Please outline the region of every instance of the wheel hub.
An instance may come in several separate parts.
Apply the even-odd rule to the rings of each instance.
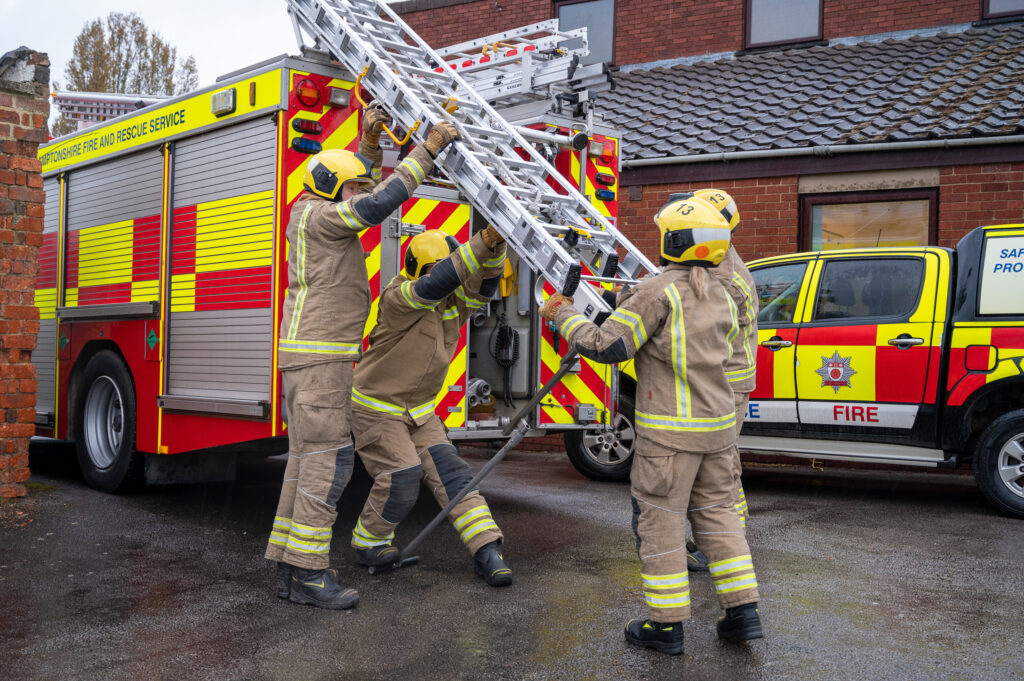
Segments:
[[[997,468],[1000,478],[1007,489],[1016,496],[1024,498],[1024,432],[1007,440],[1002,447],[997,458]]]
[[[114,380],[108,376],[100,376],[92,383],[86,396],[83,413],[84,433],[87,452],[94,465],[99,469],[107,469],[114,463],[121,445],[123,433],[123,418],[121,394]]]

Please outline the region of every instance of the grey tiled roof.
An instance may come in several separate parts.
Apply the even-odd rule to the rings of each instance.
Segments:
[[[994,136],[1024,133],[1024,24],[1006,24],[954,33],[768,52],[617,74],[615,90],[600,94],[598,109],[605,119],[624,131],[624,158],[642,158],[812,146]]]

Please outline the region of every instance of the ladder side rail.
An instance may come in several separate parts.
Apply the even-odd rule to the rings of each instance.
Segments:
[[[505,42],[525,36],[534,35],[542,33],[558,34],[558,19],[550,19],[543,21],[515,28],[452,45],[447,46],[437,49],[438,53],[443,56],[453,54],[479,50],[487,45],[491,45],[497,42]]]

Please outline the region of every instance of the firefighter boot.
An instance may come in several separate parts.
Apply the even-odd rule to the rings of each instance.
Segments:
[[[358,603],[359,597],[355,589],[345,588],[338,584],[336,571],[332,569],[312,570],[296,567],[292,567],[291,588],[289,598],[292,602],[300,604],[308,604],[327,609],[341,610],[352,608]]]
[[[289,597],[291,589],[291,581],[293,566],[284,562],[278,562],[276,570],[276,594],[278,598],[286,599]]]
[[[479,548],[474,555],[475,570],[477,575],[482,576],[488,585],[496,587],[510,585],[513,581],[512,572],[505,562],[498,548],[498,539]]]
[[[628,622],[625,629],[625,637],[628,642],[636,645],[655,649],[660,652],[672,655],[677,655],[683,653],[684,636],[681,622],[667,623],[661,623],[648,620],[633,619]]]
[[[387,565],[395,562],[398,558],[400,552],[396,547],[390,544],[378,546],[363,549],[356,549],[357,560],[358,564],[365,566],[378,566]]]
[[[756,602],[728,608],[724,617],[718,621],[717,626],[718,636],[726,641],[741,642],[763,637],[763,633]]]
[[[687,569],[691,572],[708,572],[709,570],[707,557],[699,549],[694,542],[692,538],[688,538],[686,543],[687,557]]]

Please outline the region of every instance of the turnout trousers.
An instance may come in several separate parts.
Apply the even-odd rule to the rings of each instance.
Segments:
[[[749,516],[749,512],[742,484],[742,464],[738,447],[736,447],[733,466],[734,488],[734,503],[741,520],[741,524],[745,529]],[[747,412],[750,393],[734,393],[736,420],[736,432],[738,436]]]
[[[354,451],[350,429],[350,403],[353,378],[353,366],[351,360],[324,363],[282,371],[287,413],[289,453],[279,502],[265,558],[308,569],[328,568],[333,525],[337,516],[336,506],[351,476],[354,460]]]
[[[441,421],[435,415],[418,427],[402,418],[362,409],[357,406],[352,410],[356,450],[373,481],[373,485],[352,535],[352,547],[362,549],[393,543],[395,528],[415,505],[421,480],[443,508],[472,478],[472,470],[458,455],[455,447],[451,444]],[[472,555],[483,545],[504,538],[479,490],[472,490],[449,512],[449,520]]]
[[[733,500],[735,446],[704,454],[680,452],[660,446],[640,435],[637,442],[631,477],[634,529],[636,533],[644,597],[649,609],[649,619],[656,622],[678,622],[690,618],[690,594],[686,557],[685,520],[688,514],[697,544],[708,557],[709,569],[720,606],[726,608],[759,601],[757,582],[750,553]]]

